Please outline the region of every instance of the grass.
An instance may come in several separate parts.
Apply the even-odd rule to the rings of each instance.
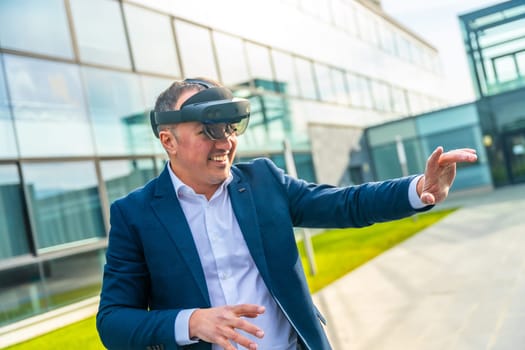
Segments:
[[[307,275],[307,279],[310,289],[313,293],[336,280],[386,250],[412,236],[416,233],[438,221],[456,209],[437,211],[421,214],[414,218],[408,218],[392,222],[377,224],[366,228],[329,230],[317,235],[312,238],[317,268],[317,273],[314,277]],[[95,316],[73,324],[31,340],[7,348],[6,350],[78,349],[88,350],[104,349],[98,337],[95,325]],[[307,270],[307,263],[305,255],[303,242],[298,243],[305,270]]]
[[[95,323],[95,317],[91,317],[81,321],[59,329],[44,335],[16,345],[6,348],[6,350],[30,350],[53,349],[71,349],[96,350],[105,349],[99,339]]]
[[[456,209],[449,209],[440,211],[434,211],[395,221],[377,224],[368,227],[356,229],[339,229],[325,231],[321,234],[312,237],[312,243],[315,254],[315,260],[317,268],[316,276],[310,276],[303,241],[298,244],[310,291],[314,293],[329,284],[388,249],[438,221]]]

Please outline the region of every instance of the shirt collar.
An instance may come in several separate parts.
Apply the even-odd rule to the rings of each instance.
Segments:
[[[183,193],[194,195],[196,195],[195,191],[189,186],[184,183],[173,171],[170,165],[170,162],[168,161],[167,165],[170,177],[173,185],[178,199],[180,198]],[[213,196],[213,197],[218,194],[222,193],[233,179],[233,177],[230,170],[230,172],[228,176],[221,184]]]

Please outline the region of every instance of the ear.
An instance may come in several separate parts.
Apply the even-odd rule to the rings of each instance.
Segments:
[[[159,139],[163,147],[169,155],[175,155],[177,151],[178,145],[177,139],[174,135],[170,130],[164,129],[159,132]]]

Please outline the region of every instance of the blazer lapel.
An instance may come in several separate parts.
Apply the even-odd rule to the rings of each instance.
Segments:
[[[176,196],[175,191],[166,165],[166,167],[163,172],[159,175],[155,195],[155,199],[151,202],[151,206],[173,241],[189,268],[198,285],[204,299],[209,305],[210,301],[203,270],[193,238],[192,234],[179,202]]]
[[[254,200],[252,194],[251,188],[247,182],[243,180],[232,168],[233,179],[228,188],[231,201],[234,212],[248,248],[256,265],[268,288],[271,292],[271,282],[269,276],[267,264],[262,241],[261,233],[259,229],[258,219],[256,214]]]

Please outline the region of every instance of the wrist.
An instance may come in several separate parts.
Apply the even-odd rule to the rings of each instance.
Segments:
[[[418,181],[416,185],[416,190],[418,197],[422,197],[421,196],[423,192],[425,176],[423,174],[418,180]]]

